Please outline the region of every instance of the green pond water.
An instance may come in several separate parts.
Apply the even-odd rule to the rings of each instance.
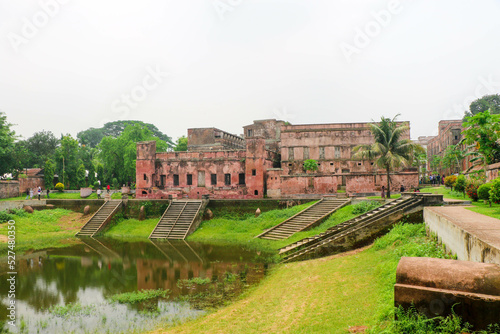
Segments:
[[[15,327],[9,324],[8,295],[9,288],[7,258],[2,258],[0,268],[1,272],[0,283],[1,294],[0,307],[0,332],[27,333],[136,333],[183,322],[202,315],[206,307],[215,307],[241,292],[245,287],[259,282],[264,276],[268,268],[266,255],[238,247],[219,246],[181,241],[143,242],[127,242],[111,239],[94,239],[84,238],[81,244],[66,248],[49,249],[18,255],[16,259],[16,316]],[[154,289],[169,290],[167,298],[154,298],[143,302],[122,304],[109,299],[116,294]]]

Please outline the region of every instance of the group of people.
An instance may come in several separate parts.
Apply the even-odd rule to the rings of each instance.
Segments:
[[[443,174],[441,177],[438,173],[438,175],[432,175],[429,177],[430,181],[431,184],[434,185],[444,184],[445,175]]]
[[[28,200],[28,198],[31,199],[33,199],[34,193],[34,189],[32,188],[28,188],[26,191],[26,198],[24,199]],[[39,185],[38,188],[36,190],[38,198],[39,201],[41,198],[42,193],[42,189]],[[49,195],[50,191],[48,188],[46,191],[47,198],[49,198]]]
[[[98,199],[102,198],[101,197],[101,192],[102,194],[100,187],[99,187],[96,192],[97,194]],[[110,192],[110,185],[108,184],[106,188],[107,190],[108,195]]]

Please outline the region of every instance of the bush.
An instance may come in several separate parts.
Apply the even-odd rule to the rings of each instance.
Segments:
[[[455,191],[463,193],[465,192],[466,183],[466,179],[464,175],[459,175],[457,178],[455,183],[454,186],[453,185]]]
[[[5,223],[9,221],[9,220],[13,220],[14,217],[6,211],[0,211],[0,223]]]
[[[473,200],[474,201],[478,201],[478,189],[481,184],[480,181],[476,180],[468,180],[466,184],[465,190],[469,198]]]
[[[112,181],[112,185],[115,190],[119,190],[120,188],[117,178],[113,178]]]
[[[59,182],[59,183],[56,184],[54,188],[60,192],[62,192],[64,190],[64,186],[63,184]]]
[[[492,181],[490,192],[489,190],[490,200],[493,201],[495,203],[499,204],[500,202],[500,178],[498,178]]]
[[[93,186],[94,190],[95,190],[99,189],[100,185],[98,181],[95,181]]]
[[[353,206],[352,214],[362,214],[369,211],[374,209],[381,205],[379,204],[381,203],[374,201],[364,201],[354,205]]]
[[[456,181],[457,177],[455,175],[452,175],[445,177],[444,181],[444,185],[447,187],[453,188],[454,185]]]
[[[314,171],[318,170],[318,164],[316,160],[312,159],[309,159],[304,161],[304,169],[307,171]]]
[[[489,201],[490,197],[489,191],[490,191],[492,185],[489,183],[487,183],[480,186],[477,191],[478,197],[478,198],[482,200]]]

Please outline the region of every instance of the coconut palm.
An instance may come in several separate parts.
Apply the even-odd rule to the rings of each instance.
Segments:
[[[371,131],[374,137],[374,143],[370,145],[358,145],[353,149],[354,153],[353,158],[365,160],[375,160],[378,167],[385,169],[387,178],[387,198],[390,198],[390,172],[403,166],[409,166],[414,158],[415,154],[424,152],[424,148],[408,139],[402,139],[403,135],[409,130],[409,125],[400,125],[395,121],[399,114],[392,119],[386,118],[382,115],[380,123],[370,123]]]

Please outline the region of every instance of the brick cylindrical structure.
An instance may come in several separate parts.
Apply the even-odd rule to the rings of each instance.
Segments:
[[[500,266],[496,264],[490,264],[462,261],[427,258],[418,258],[403,257],[398,264],[396,276],[395,295],[395,305],[407,308],[413,304],[418,311],[430,317],[451,315],[452,310],[465,321],[473,325],[475,330],[486,329],[489,324],[500,322]]]

